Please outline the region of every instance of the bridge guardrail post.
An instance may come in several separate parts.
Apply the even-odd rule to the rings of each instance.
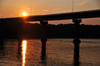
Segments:
[[[41,37],[42,47],[41,55],[42,53],[41,59],[44,60],[45,60],[46,56],[46,43],[47,39],[46,34],[46,25],[49,23],[46,21],[40,21],[40,22],[42,26],[42,31],[41,35],[42,33]]]
[[[73,19],[73,21],[75,24],[75,36],[73,41],[74,45],[74,65],[79,65],[79,43],[80,45],[79,35],[80,23],[83,21],[80,19]]]

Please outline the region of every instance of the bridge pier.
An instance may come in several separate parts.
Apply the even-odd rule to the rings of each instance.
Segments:
[[[40,21],[40,22],[42,26],[42,36],[41,37],[42,47],[41,56],[42,54],[41,59],[44,60],[45,60],[46,56],[46,43],[47,39],[46,34],[46,25],[49,23],[46,21]]]
[[[3,23],[0,23],[0,49],[2,49],[4,44],[4,34],[3,36],[4,32],[4,28],[3,25],[4,27]]]
[[[74,45],[74,65],[79,65],[79,43],[80,45],[79,34],[80,24],[82,20],[80,19],[73,19],[73,21],[75,24],[75,36],[73,41]]]
[[[19,28],[18,26],[18,38],[17,36],[18,44],[18,56],[20,57],[21,56],[22,48],[22,42],[24,38],[24,32],[25,24],[25,20],[23,21],[19,21],[18,24]]]
[[[22,39],[18,39],[18,57],[22,57],[21,56],[22,49],[21,51],[22,46],[21,48],[22,43]]]

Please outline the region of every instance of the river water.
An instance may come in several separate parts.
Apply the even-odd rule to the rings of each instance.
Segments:
[[[49,39],[47,40],[46,49],[46,60],[44,61],[41,60],[41,41],[39,39],[35,39],[25,40],[27,41],[26,50],[25,48],[26,54],[25,52],[23,56],[23,50],[22,52],[22,56],[19,57],[18,52],[18,41],[14,39],[9,39],[11,40],[6,39],[5,41],[4,39],[4,47],[3,45],[0,49],[0,66],[74,66],[73,64],[74,60],[73,62],[74,54],[74,48],[73,39]],[[81,39],[80,48],[80,61],[79,59],[80,63],[79,66],[100,66],[100,39]]]

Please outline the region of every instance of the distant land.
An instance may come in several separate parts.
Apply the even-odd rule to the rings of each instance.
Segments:
[[[46,29],[47,31],[47,38],[74,38],[75,31],[74,33],[75,30],[74,25],[75,24],[60,24],[56,25],[48,24]],[[87,25],[81,24],[80,27],[80,38],[100,38],[100,25]],[[34,24],[26,23],[25,28],[25,30],[23,34],[21,35],[24,35],[24,38],[29,39],[34,39],[41,38],[41,25],[36,23],[37,24]],[[20,27],[18,25],[14,24],[11,24],[7,25],[9,24],[5,24],[3,25],[4,29],[3,31],[4,31],[3,35],[4,33],[4,38],[7,39],[15,39],[19,37],[19,35],[18,35],[20,31],[19,32]]]

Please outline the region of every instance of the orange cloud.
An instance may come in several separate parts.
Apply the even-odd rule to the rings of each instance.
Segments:
[[[46,9],[44,9],[46,10],[41,10],[45,12],[50,11]]]
[[[52,11],[59,10],[62,8],[54,8],[56,9],[52,9]]]
[[[88,1],[89,3],[89,0],[85,0],[87,1],[84,1],[78,4],[79,5],[83,5],[87,3]]]

